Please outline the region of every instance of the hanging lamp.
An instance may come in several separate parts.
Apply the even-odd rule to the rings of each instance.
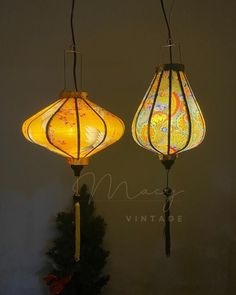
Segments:
[[[88,98],[88,93],[82,89],[82,60],[80,71],[81,84],[78,90],[77,73],[77,54],[81,54],[77,50],[77,46],[75,36],[73,23],[74,15],[75,0],[72,0],[71,18],[70,19],[72,39],[72,47],[66,52],[73,53],[72,73],[74,89],[66,89],[66,81],[64,90],[60,92],[58,100],[43,109],[28,119],[23,123],[22,130],[26,139],[62,156],[66,158],[74,171],[75,176],[79,178],[81,171],[85,165],[88,165],[89,158],[96,153],[109,146],[121,138],[124,132],[124,124],[121,119],[92,102]],[[76,241],[75,248],[75,259],[78,261],[80,257],[80,213],[78,186],[74,195],[75,208],[76,230],[75,237]],[[64,75],[66,80],[66,71],[64,67]]]
[[[173,62],[173,54],[172,50],[174,45],[172,38],[171,31],[163,0],[160,0],[163,13],[167,27],[168,35],[167,47],[169,48],[169,63],[159,66],[156,71],[153,79],[134,117],[132,124],[132,134],[136,143],[142,147],[157,154],[162,163],[166,167],[167,179],[166,187],[163,191],[166,200],[164,209],[165,213],[165,251],[167,256],[170,256],[171,243],[170,238],[170,222],[169,220],[172,191],[169,185],[169,171],[179,153],[189,150],[199,145],[204,139],[206,127],[202,113],[188,81],[185,73],[183,64],[178,64]]]

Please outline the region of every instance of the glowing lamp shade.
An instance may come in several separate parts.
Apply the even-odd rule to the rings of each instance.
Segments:
[[[134,117],[132,125],[132,135],[137,144],[144,148],[157,153],[162,157],[171,156],[198,146],[203,141],[205,134],[205,124],[203,116],[184,72],[184,66],[181,64],[166,64],[159,67],[156,72],[150,86],[145,95]]]
[[[99,106],[88,100],[88,92],[62,92],[58,100],[26,120],[23,124],[22,130],[25,137],[30,141],[46,148],[58,154],[67,158],[70,164],[87,164],[89,157],[101,150],[112,144],[121,138],[124,132],[124,125],[122,120]]]

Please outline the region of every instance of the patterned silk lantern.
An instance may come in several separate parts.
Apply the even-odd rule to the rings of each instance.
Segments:
[[[87,165],[89,157],[120,139],[124,132],[124,125],[122,120],[89,100],[87,92],[61,92],[60,99],[55,102],[34,115],[25,121],[23,125],[23,135],[30,141],[40,145],[54,152],[67,158],[71,165]]]
[[[74,212],[75,218],[75,260],[79,262],[80,256],[80,200],[78,183],[80,174],[84,166],[88,164],[89,157],[110,145],[120,139],[124,132],[124,125],[122,120],[89,100],[87,92],[82,91],[78,91],[77,80],[77,58],[76,54],[81,52],[76,51],[76,42],[73,24],[75,0],[72,0],[71,17],[71,22],[72,44],[71,49],[67,51],[73,54],[73,65],[71,72],[73,76],[74,90],[62,91],[58,100],[53,103],[26,120],[23,124],[22,130],[24,135],[28,140],[41,146],[66,158],[74,171],[76,178],[74,201],[75,208]],[[64,59],[64,68],[65,82],[64,89],[66,89],[67,82],[66,77],[66,63]],[[82,88],[82,60],[80,73],[81,77],[81,90]]]
[[[62,92],[58,100],[37,113],[25,121],[22,128],[23,133],[26,139],[62,156],[66,157],[73,170],[77,180],[76,189],[74,197],[75,207],[75,260],[80,261],[80,204],[78,183],[80,174],[84,166],[88,164],[89,157],[120,139],[124,132],[124,123],[117,117],[89,100],[87,92]]]
[[[158,153],[161,159],[170,159],[175,157],[179,153],[194,148],[202,142],[205,134],[205,124],[203,116],[184,72],[184,66],[181,64],[165,64],[158,68],[147,92],[134,118],[132,126],[132,132],[134,140],[142,147],[151,151]]]
[[[170,240],[170,210],[172,191],[169,185],[169,171],[179,153],[189,150],[199,145],[204,139],[206,129],[204,119],[198,104],[185,74],[183,64],[173,63],[173,55],[172,50],[175,45],[172,41],[171,31],[169,22],[171,14],[167,17],[164,5],[164,0],[160,0],[162,10],[166,23],[168,34],[168,41],[166,46],[169,50],[169,56],[170,62],[159,66],[149,87],[134,117],[132,125],[132,134],[136,143],[147,150],[157,153],[159,157],[166,169],[167,175],[167,179],[166,186],[163,191],[166,200],[164,209],[165,215],[165,247],[166,255],[170,256],[171,243]]]

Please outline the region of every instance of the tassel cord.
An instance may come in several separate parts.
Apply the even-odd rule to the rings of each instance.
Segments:
[[[166,187],[163,191],[163,192],[165,196],[165,204],[164,208],[165,218],[165,226],[164,230],[165,240],[165,252],[167,257],[169,257],[171,253],[171,242],[170,223],[170,213],[171,199],[172,191],[170,187],[169,189],[169,169],[167,169],[166,172]]]
[[[75,250],[74,257],[76,262],[78,262],[80,259],[80,254],[81,236],[81,229],[80,224],[81,224],[80,220],[81,220],[80,206],[80,202],[79,197],[80,199],[79,188],[79,182],[80,174],[83,168],[83,166],[81,165],[73,165],[71,166],[73,170],[75,175],[75,179],[76,179],[73,187],[74,195],[74,211],[75,231]]]
[[[171,244],[170,227],[170,219],[169,221],[170,213],[170,201],[167,197],[165,203],[165,230],[164,228],[165,234],[165,252],[167,257],[171,256],[170,255],[171,248]]]

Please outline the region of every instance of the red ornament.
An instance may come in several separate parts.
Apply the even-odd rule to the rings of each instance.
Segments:
[[[53,295],[57,295],[61,293],[64,289],[66,284],[68,284],[71,279],[71,277],[67,276],[62,278],[58,278],[58,277],[52,274],[50,274],[44,278],[45,283],[46,282],[50,289],[50,294]]]

